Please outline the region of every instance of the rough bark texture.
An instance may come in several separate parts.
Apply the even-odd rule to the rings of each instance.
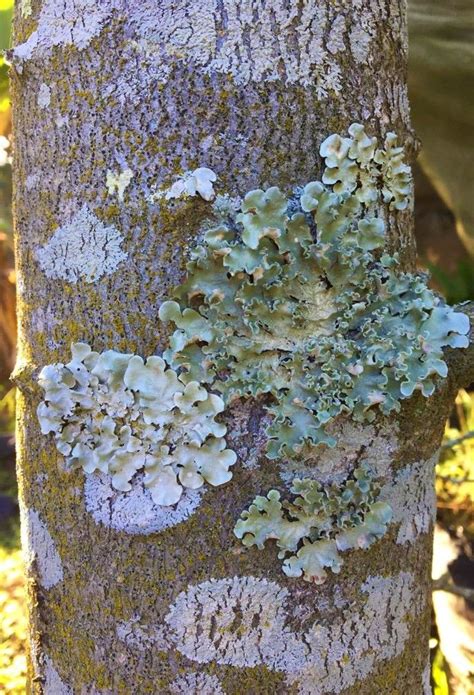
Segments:
[[[171,184],[181,171],[204,165],[217,172],[220,192],[239,196],[253,188],[279,184],[285,191],[319,177],[318,145],[329,133],[342,132],[356,120],[377,136],[394,129],[413,155],[416,148],[410,127],[405,84],[406,50],[405,4],[404,0],[280,1],[223,0],[191,2],[34,0],[17,8],[12,77],[15,129],[15,215],[19,285],[20,337],[16,377],[21,389],[18,440],[20,485],[29,573],[32,691],[40,693],[294,693],[427,694],[433,460],[457,385],[449,378],[430,401],[418,395],[405,405],[400,416],[363,428],[341,421],[337,450],[320,454],[321,467],[351,470],[360,458],[370,456],[385,474],[387,497],[399,507],[399,518],[390,533],[368,550],[349,553],[341,573],[320,587],[284,577],[274,549],[244,551],[231,532],[238,516],[256,494],[282,485],[279,466],[264,460],[262,410],[253,403],[235,406],[228,417],[231,443],[241,456],[231,483],[190,501],[181,523],[152,506],[137,482],[127,504],[103,484],[86,482],[82,472],[66,473],[52,441],[40,433],[35,411],[40,395],[34,377],[43,365],[68,359],[70,342],[82,340],[99,351],[111,348],[148,356],[162,350],[166,336],[156,313],[170,286],[181,279],[187,252],[208,214],[209,204],[197,197],[175,205],[150,203],[152,188]],[[80,265],[66,250],[45,272],[37,255],[57,230],[67,226],[66,234],[77,239],[88,228],[106,252],[93,251]],[[389,249],[400,251],[406,269],[415,266],[411,212],[393,214],[389,229]],[[129,169],[135,174],[121,201],[107,192],[105,172]],[[123,236],[121,260],[111,236]],[[85,235],[79,250],[92,241]]]

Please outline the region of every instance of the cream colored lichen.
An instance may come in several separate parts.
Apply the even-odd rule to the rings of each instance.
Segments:
[[[132,491],[131,481],[138,472],[143,471],[145,487],[149,488],[154,504],[169,506],[179,502],[184,488],[196,490],[206,482],[215,486],[228,482],[232,476],[229,469],[236,461],[236,453],[226,448],[225,435],[226,427],[214,419],[224,408],[223,400],[194,381],[184,385],[174,370],[169,368],[161,357],[151,356],[145,361],[137,355],[123,354],[111,350],[98,354],[83,342],[72,345],[72,359],[68,364],[56,363],[43,368],[38,379],[45,395],[37,410],[43,434],[53,433],[58,451],[65,457],[67,468],[82,468],[87,475],[98,471],[111,477],[111,485],[120,492]]]
[[[32,13],[32,0],[21,0],[20,7],[21,13],[23,18],[28,18]]]
[[[106,180],[106,184],[109,195],[113,195],[116,193],[120,202],[123,202],[125,190],[126,190],[134,176],[134,172],[128,168],[116,174],[110,170],[107,171]]]

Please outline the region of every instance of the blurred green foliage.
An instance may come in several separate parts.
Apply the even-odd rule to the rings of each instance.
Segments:
[[[410,46],[408,79],[412,118],[415,129],[422,142],[421,165],[441,197],[456,216],[458,235],[474,257],[474,211],[472,189],[472,149],[474,145],[474,89],[474,13],[472,0],[408,0],[408,19]]]
[[[15,422],[15,398],[16,394],[14,388],[5,387],[0,384],[0,435],[14,432]]]
[[[449,304],[457,304],[463,301],[474,300],[474,258],[467,257],[459,262],[455,272],[449,273],[434,264],[428,263],[428,267],[433,278]]]
[[[0,50],[3,50],[9,47],[10,43],[10,31],[14,1],[15,0],[0,0]]]

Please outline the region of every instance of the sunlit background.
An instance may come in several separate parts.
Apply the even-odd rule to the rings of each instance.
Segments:
[[[474,0],[410,0],[410,87],[413,122],[424,148],[415,172],[416,192],[416,233],[421,265],[430,268],[434,286],[453,304],[474,298],[474,183],[472,159],[474,150]],[[474,695],[474,515],[474,383],[469,390],[460,392],[445,434],[440,463],[437,470],[438,518],[435,535],[433,627],[430,644],[432,660],[432,682],[434,695]],[[4,59],[0,57],[0,615],[0,693],[26,693],[26,626],[15,471],[14,420],[15,392],[8,380],[15,358],[16,327],[15,320],[15,277],[12,246],[10,114],[7,69]],[[8,49],[13,0],[0,0],[0,49]]]

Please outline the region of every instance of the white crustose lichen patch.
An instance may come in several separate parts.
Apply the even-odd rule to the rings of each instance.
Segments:
[[[177,679],[170,685],[170,692],[174,695],[225,695],[217,676],[201,673],[191,672]]]
[[[433,457],[426,461],[416,462],[401,469],[395,475],[394,480],[383,486],[380,495],[380,499],[386,501],[391,507],[393,511],[392,524],[399,524],[396,542],[402,545],[414,543],[420,534],[428,533],[436,518],[436,497],[434,481],[435,471],[438,455],[438,451]]]
[[[161,357],[151,356],[145,361],[137,355],[123,354],[111,350],[98,354],[83,342],[72,345],[72,360],[66,364],[58,363],[44,367],[39,376],[39,382],[44,391],[44,399],[38,407],[38,416],[43,434],[54,433],[57,449],[65,457],[67,468],[82,468],[88,475],[98,471],[111,477],[111,484],[117,491],[128,492],[132,490],[131,479],[140,471],[144,472],[144,484],[150,491],[154,504],[168,506],[178,503],[185,487],[192,490],[200,488],[205,481],[214,486],[228,482],[233,477],[229,469],[236,461],[236,454],[225,446],[226,426],[214,419],[225,408],[222,399],[208,391],[194,380],[185,385]]]
[[[154,58],[154,70],[159,80],[164,83],[170,78],[172,64],[180,63],[206,74],[226,74],[238,85],[277,81],[314,87],[319,98],[324,99],[331,93],[336,95],[342,91],[340,57],[347,54],[345,38],[347,33],[345,16],[332,11],[318,0],[309,0],[302,7],[284,0],[274,0],[270,3],[254,3],[249,0],[196,0],[192,2],[172,2],[168,0],[158,4],[141,0],[130,7],[127,17],[135,34],[134,44],[149,60]],[[356,24],[363,19],[360,11],[351,11],[351,23]]]
[[[422,695],[433,695],[431,684],[431,664],[428,656],[428,661],[423,673],[422,678]]]
[[[46,589],[50,589],[63,580],[63,569],[62,562],[53,540],[45,524],[36,510],[24,508],[22,504],[21,509],[21,524],[22,546],[27,570],[32,571],[36,568],[38,575],[39,583]]]
[[[43,690],[42,688],[43,695],[73,695],[73,692],[71,688],[63,682],[57,671],[51,658],[47,654],[44,657],[44,666],[42,675],[43,683]]]
[[[44,57],[50,54],[54,47],[72,45],[79,49],[85,49],[94,37],[98,35],[111,12],[111,7],[103,3],[98,3],[94,0],[43,0],[39,14],[37,28],[30,35],[27,41],[14,48],[13,53],[14,57],[20,60]],[[24,16],[31,14],[31,2],[24,0],[22,7]]]
[[[305,646],[288,627],[286,605],[290,593],[275,582],[253,577],[234,577],[218,580],[212,579],[196,586],[190,586],[188,590],[179,594],[165,619],[170,631],[170,637],[179,651],[190,659],[202,663],[214,662],[241,667],[249,667],[264,664],[278,671],[285,671],[290,663],[296,665],[304,662]]]
[[[46,84],[42,83],[39,89],[37,99],[37,104],[42,110],[50,105],[51,95],[51,91],[50,87]]]
[[[64,280],[75,284],[81,279],[89,283],[97,282],[105,275],[113,273],[128,256],[121,248],[123,237],[119,231],[113,226],[106,226],[84,205],[67,223],[57,229],[47,243],[36,251],[36,255],[41,268],[49,278]]]
[[[150,490],[143,485],[143,475],[138,474],[131,481],[131,490],[127,492],[120,492],[113,488],[111,477],[100,472],[86,477],[84,488],[84,493],[86,509],[92,516],[96,523],[130,534],[148,534],[162,531],[167,528],[173,527],[189,518],[199,507],[203,493],[203,488],[195,490],[185,488],[179,501],[175,506],[164,506],[156,504],[153,500]]]
[[[308,448],[306,455],[295,461],[285,461],[280,464],[280,477],[287,485],[291,485],[294,478],[312,478],[324,484],[341,483],[346,480],[357,464],[361,457],[368,463],[376,479],[384,478],[388,472],[398,445],[397,433],[398,428],[397,424],[377,428],[373,425],[354,422],[349,419],[339,418],[328,426],[328,432],[333,435],[337,435],[337,441],[334,448],[322,446],[312,451]]]
[[[130,620],[118,622],[116,628],[116,634],[119,640],[125,644],[131,649],[139,651],[154,649],[168,651],[169,645],[166,641],[163,632],[163,627],[151,628],[141,624],[139,615],[134,615]]]
[[[423,598],[411,574],[404,572],[391,577],[370,576],[361,586],[362,604],[358,609],[345,600],[341,617],[326,619],[327,602],[316,600],[311,610],[318,618],[309,629],[298,631],[297,607],[292,615],[289,592],[275,582],[248,576],[206,581],[179,594],[165,619],[168,629],[166,639],[190,660],[200,663],[213,663],[243,667],[264,666],[274,671],[285,673],[287,685],[303,695],[328,695],[340,692],[369,676],[379,663],[394,658],[402,652],[410,635],[411,623],[423,608]],[[340,590],[336,589],[333,596],[339,596]]]
[[[405,571],[393,577],[369,576],[360,589],[367,598],[361,609],[356,611],[350,608],[344,610],[342,618],[325,625],[316,622],[304,636],[309,652],[301,669],[290,674],[286,678],[288,685],[296,686],[298,695],[333,695],[352,687],[359,681],[368,677],[380,662],[391,660],[402,653],[410,634],[410,623],[423,609],[423,600],[421,592],[417,590],[413,576]]]

